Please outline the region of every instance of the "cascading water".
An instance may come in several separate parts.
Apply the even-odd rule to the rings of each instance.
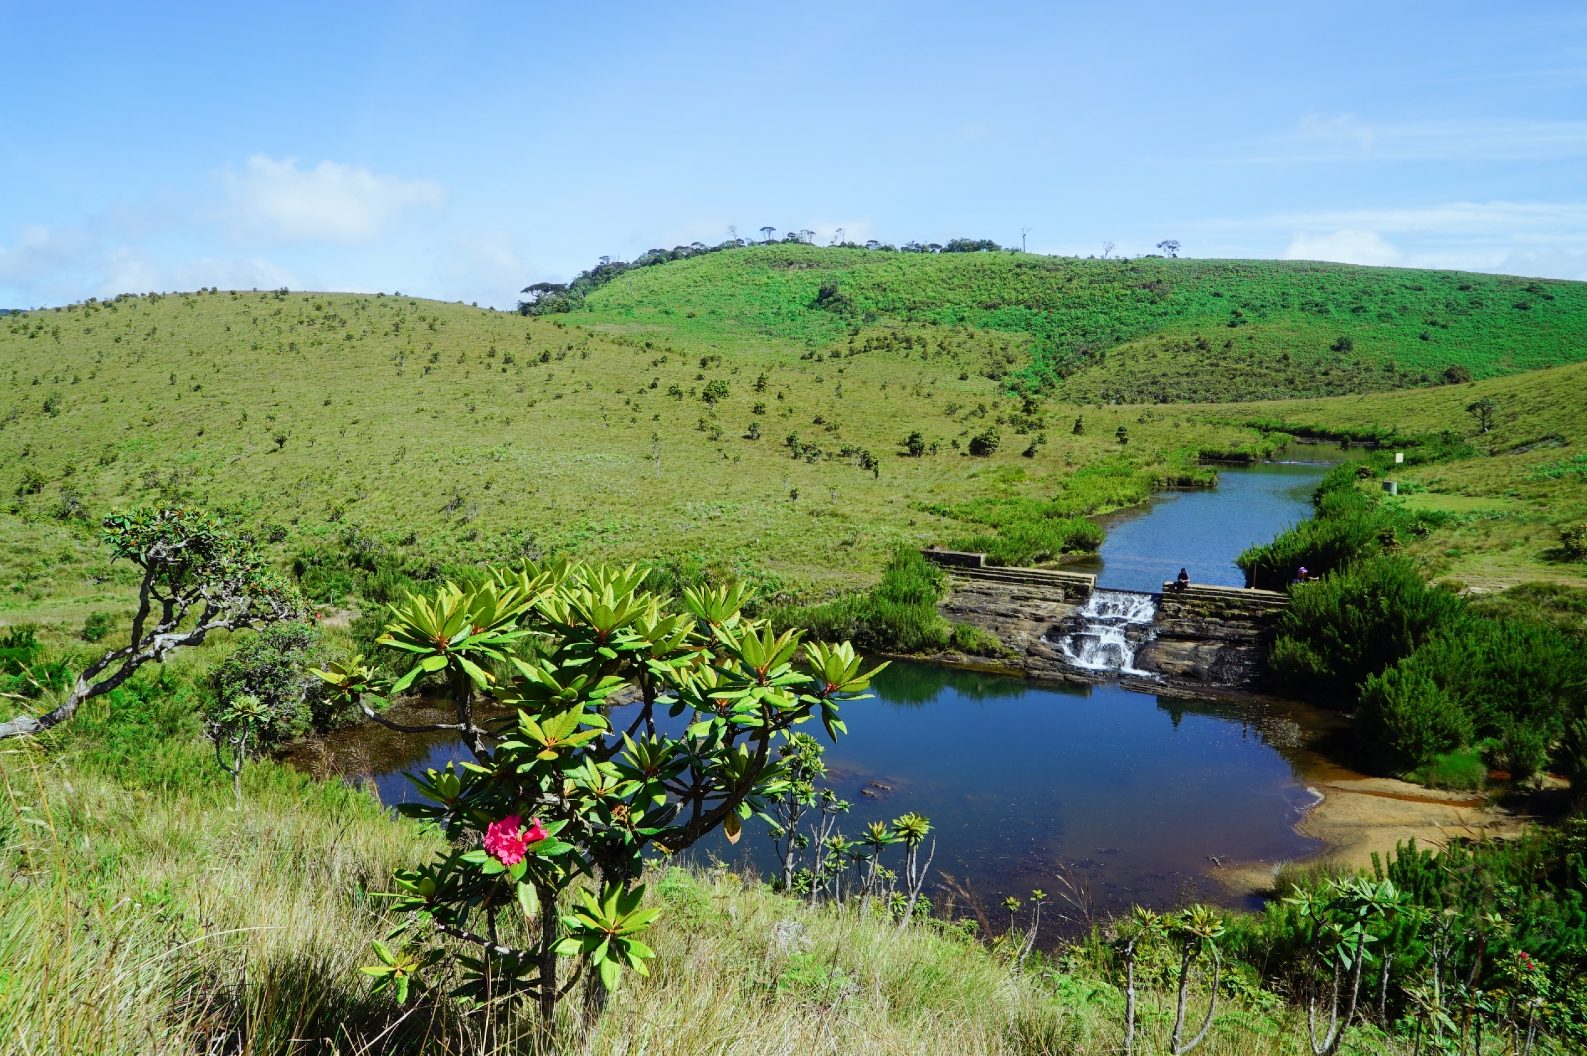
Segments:
[[[1078,667],[1093,671],[1115,671],[1127,674],[1146,675],[1134,667],[1135,652],[1140,642],[1149,635],[1157,606],[1155,596],[1143,593],[1097,589],[1092,591],[1085,605],[1067,621],[1073,629],[1059,638],[1055,644],[1069,662]]]

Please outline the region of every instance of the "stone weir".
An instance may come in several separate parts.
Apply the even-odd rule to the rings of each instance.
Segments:
[[[1248,687],[1261,683],[1266,671],[1266,659],[1276,621],[1287,606],[1289,597],[1281,592],[1197,584],[1178,589],[1175,584],[1165,582],[1153,624],[1154,635],[1136,654],[1136,666],[1178,684]]]
[[[1268,591],[1195,584],[1181,589],[1166,583],[1161,594],[1098,589],[1094,575],[1059,570],[989,566],[981,553],[928,549],[922,555],[948,572],[952,589],[938,606],[945,619],[968,623],[995,634],[1015,656],[989,663],[952,658],[1035,677],[1092,683],[1122,678],[1149,692],[1155,686],[1191,693],[1208,690],[1256,688],[1261,683],[1274,624],[1288,602],[1287,595]]]

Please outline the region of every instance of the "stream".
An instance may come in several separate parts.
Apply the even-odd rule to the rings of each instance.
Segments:
[[[1005,896],[1026,897],[1034,887],[1061,896],[1072,923],[1090,912],[1105,914],[1139,903],[1160,907],[1188,898],[1230,902],[1211,875],[1219,865],[1301,858],[1322,846],[1293,828],[1315,797],[1305,788],[1307,715],[1270,705],[1194,702],[1128,691],[1111,682],[1092,686],[1042,683],[897,661],[874,682],[875,696],[842,709],[850,733],[826,751],[830,787],[852,806],[841,828],[855,836],[870,822],[914,811],[930,816],[938,844],[932,872],[974,892],[1000,927],[1007,913],[996,907]],[[1217,488],[1162,493],[1144,507],[1108,518],[1108,538],[1098,557],[1075,567],[1098,573],[1098,589],[1087,604],[1087,629],[1062,645],[1079,664],[1128,672],[1133,650],[1125,633],[1149,618],[1153,592],[1185,566],[1195,582],[1243,586],[1234,556],[1310,513],[1309,494],[1328,467],[1325,463],[1270,463],[1222,469]],[[415,797],[402,771],[437,767],[464,754],[449,734],[415,738],[364,725],[297,750],[294,761],[305,769],[365,779],[388,805]],[[746,864],[769,876],[775,864],[763,823],[751,820],[736,847],[717,834],[690,850],[694,857]]]
[[[1135,650],[1149,633],[1155,616],[1158,593],[1184,569],[1193,583],[1243,588],[1246,579],[1234,559],[1249,546],[1269,541],[1287,527],[1310,514],[1310,496],[1331,464],[1316,462],[1269,462],[1221,467],[1216,488],[1176,489],[1158,493],[1146,504],[1101,519],[1108,533],[1098,554],[1066,564],[1069,569],[1097,574],[1097,586],[1077,616],[1085,625],[1053,642],[1072,665],[1090,672],[1142,675],[1134,666]]]

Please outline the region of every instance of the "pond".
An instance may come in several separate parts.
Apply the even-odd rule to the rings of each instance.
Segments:
[[[933,873],[952,877],[992,908],[1006,895],[1027,896],[1032,888],[1083,890],[1099,911],[1117,911],[1134,902],[1162,906],[1185,897],[1228,901],[1212,877],[1218,864],[1272,862],[1306,856],[1322,846],[1293,828],[1316,797],[1305,788],[1307,714],[1275,704],[1206,704],[1133,692],[1113,684],[1086,686],[1039,683],[897,661],[875,682],[875,697],[844,707],[849,734],[827,750],[830,787],[852,806],[842,828],[853,837],[869,822],[915,811],[931,817],[938,842]],[[1161,495],[1146,510],[1114,519],[1097,566],[1102,584],[1115,589],[1157,589],[1183,565],[1197,582],[1244,584],[1232,557],[1309,513],[1309,493],[1328,466],[1314,463],[1225,468],[1218,488]],[[298,762],[309,769],[366,776],[387,804],[413,798],[402,771],[441,765],[463,754],[456,740],[440,734],[426,740],[361,726],[299,751]],[[717,835],[693,851],[772,872],[772,854],[763,823],[751,821],[736,847]]]

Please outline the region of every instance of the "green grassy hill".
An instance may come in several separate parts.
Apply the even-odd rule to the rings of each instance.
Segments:
[[[1105,261],[1006,253],[915,254],[786,244],[732,249],[624,272],[591,293],[563,304],[574,318],[614,331],[675,339],[743,341],[773,336],[800,341],[823,357],[873,344],[901,323],[931,324],[931,337],[914,354],[925,363],[958,363],[973,373],[1028,382],[1050,379],[1069,401],[1142,403],[1277,398],[1377,391],[1440,382],[1452,365],[1481,378],[1587,359],[1587,284],[1461,273],[1363,267],[1311,262],[1144,259]],[[991,361],[956,352],[966,330],[1006,333]]]
[[[1493,592],[1524,581],[1548,581],[1587,587],[1587,564],[1569,560],[1561,548],[1561,529],[1587,520],[1587,364],[1577,364],[1467,384],[1350,397],[1229,405],[1210,411],[1232,423],[1263,424],[1302,433],[1380,437],[1392,447],[1392,436],[1452,432],[1473,445],[1475,457],[1418,466],[1398,474],[1402,503],[1410,508],[1439,511],[1449,515],[1449,524],[1409,548],[1428,571],[1473,588]],[[1483,400],[1492,401],[1494,417],[1487,433],[1469,408]]]
[[[984,497],[1050,497],[1080,467],[1120,457],[1126,470],[1166,479],[1202,450],[1229,450],[1261,440],[1257,430],[1127,409],[1087,410],[1085,436],[1071,432],[1073,408],[1026,408],[999,382],[918,359],[900,340],[839,362],[813,360],[803,342],[774,337],[729,343],[706,336],[670,339],[409,298],[324,294],[201,293],[137,298],[22,314],[0,329],[0,356],[9,386],[0,399],[0,492],[10,541],[0,553],[0,607],[17,619],[99,604],[115,589],[101,558],[73,546],[74,532],[110,508],[163,499],[199,502],[253,525],[285,554],[330,541],[368,540],[419,561],[465,561],[559,550],[618,559],[661,558],[758,577],[774,593],[870,580],[894,546],[947,540],[975,528],[924,509]],[[1087,492],[1073,513],[1140,500],[1143,490]],[[977,356],[1002,355],[1003,335],[976,330],[961,340]],[[998,429],[1000,448],[986,459],[967,456],[970,438]],[[903,440],[921,432],[923,456],[904,457]],[[1131,432],[1127,450],[1115,442],[1120,424]]]
[[[1220,349],[1149,333],[1156,326],[1191,334],[1230,303],[1268,304],[1217,332],[1265,349],[1281,330],[1352,313],[1304,308],[1301,288],[1334,289],[1334,303],[1411,304],[1464,297],[1484,302],[1426,343],[1400,323],[1378,321],[1354,331],[1358,357],[1381,338],[1488,375],[1572,354],[1581,285],[1326,266],[1157,260],[1107,263],[992,254],[930,256],[784,246],[729,251],[628,273],[595,292],[574,312],[535,318],[413,298],[342,294],[220,293],[138,297],[7,316],[0,328],[0,494],[9,543],[0,552],[0,609],[7,623],[103,606],[122,589],[81,530],[108,509],[161,499],[199,502],[253,526],[285,556],[330,542],[378,545],[413,562],[458,562],[556,551],[623,560],[644,558],[756,578],[767,592],[796,600],[871,581],[893,548],[1011,533],[1007,517],[1074,517],[1141,500],[1153,482],[1193,480],[1197,455],[1271,452],[1273,420],[1341,428],[1371,421],[1473,434],[1466,386],[1442,386],[1284,406],[1256,403],[1217,407],[1067,404],[1062,397],[1100,379],[1206,359],[1211,380],[1259,376],[1214,365]],[[1579,376],[1567,369],[1477,382],[1502,404],[1498,431],[1520,444],[1554,431],[1580,444],[1575,425],[1544,426],[1580,403]],[[1121,343],[1034,401],[1011,395],[1015,383],[1112,318]],[[1489,472],[1497,495],[1511,471],[1576,452],[1538,448],[1513,460],[1439,468],[1452,482]],[[1523,569],[1537,571],[1552,524],[1575,508],[1564,499],[1511,550]],[[809,306],[825,285],[857,306],[847,313]],[[970,458],[971,440],[996,435],[996,451]],[[904,457],[909,434],[918,433],[920,457]],[[1462,560],[1438,554],[1439,565],[1461,574]],[[1023,551],[1053,542],[1028,531]],[[1527,311],[1509,306],[1531,285]],[[1484,327],[1509,336],[1483,345]]]

